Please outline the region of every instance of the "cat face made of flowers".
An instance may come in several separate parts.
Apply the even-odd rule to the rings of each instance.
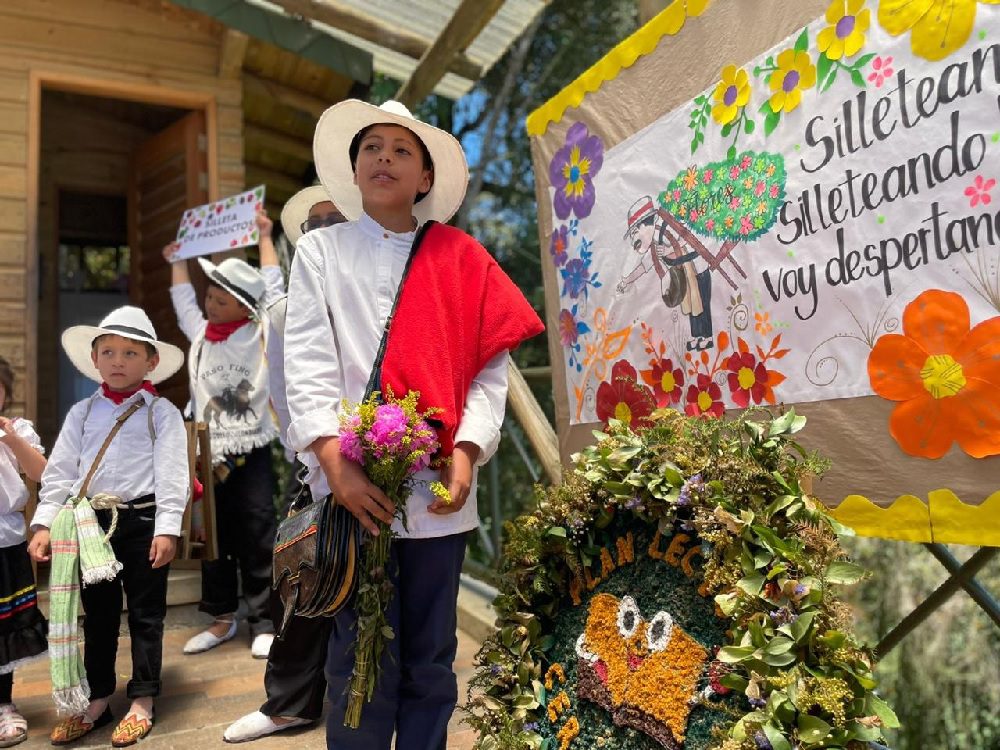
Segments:
[[[601,706],[609,712],[615,724],[643,732],[670,750],[682,749],[692,699],[697,695],[699,682],[709,655],[698,642],[676,625],[668,612],[660,611],[646,621],[631,595],[620,599],[602,592],[591,599],[585,629],[576,642],[577,666],[577,696]]]

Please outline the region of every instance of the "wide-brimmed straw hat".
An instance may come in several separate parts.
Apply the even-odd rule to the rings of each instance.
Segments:
[[[217,284],[232,295],[253,313],[257,313],[260,301],[265,292],[266,286],[264,279],[260,272],[239,258],[227,258],[221,263],[217,265],[204,258],[198,258],[199,264],[209,280]]]
[[[280,218],[283,232],[290,243],[294,246],[303,233],[301,227],[308,218],[310,210],[317,204],[331,199],[325,188],[321,185],[314,185],[300,190],[287,201],[282,209]]]
[[[350,220],[357,220],[363,212],[361,191],[354,182],[354,174],[349,151],[354,136],[366,127],[377,124],[393,124],[409,129],[424,143],[433,161],[434,175],[432,188],[413,208],[413,214],[420,224],[429,219],[446,222],[457,212],[464,198],[468,182],[468,168],[464,152],[458,140],[448,132],[417,120],[403,104],[391,100],[378,107],[359,100],[351,99],[334,104],[323,113],[315,129],[313,147],[318,176],[334,204]]]
[[[64,331],[61,338],[63,348],[73,365],[85,376],[99,383],[102,378],[92,359],[93,343],[97,337],[108,334],[117,335],[154,346],[159,356],[159,363],[147,377],[154,384],[169,378],[183,365],[184,355],[181,349],[171,344],[158,340],[152,322],[142,309],[132,306],[122,306],[108,314],[97,326],[83,325],[72,326]]]

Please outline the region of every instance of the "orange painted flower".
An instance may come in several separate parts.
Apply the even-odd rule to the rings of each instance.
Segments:
[[[898,403],[890,418],[890,433],[902,450],[911,455],[934,459],[942,457],[956,441],[963,451],[976,458],[1000,454],[1000,316],[991,318],[971,328],[969,308],[960,294],[939,290],[926,290],[908,305],[903,312],[903,334],[887,334],[878,339],[868,359],[868,370],[871,385],[876,394]]]

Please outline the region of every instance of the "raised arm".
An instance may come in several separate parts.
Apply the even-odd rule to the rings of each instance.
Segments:
[[[180,329],[191,342],[200,335],[206,326],[206,321],[198,304],[194,288],[191,283],[186,260],[175,260],[174,257],[179,247],[178,243],[172,243],[164,247],[163,254],[165,259],[171,266],[171,284],[170,293]]]

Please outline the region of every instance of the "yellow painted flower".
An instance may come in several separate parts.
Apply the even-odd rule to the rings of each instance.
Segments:
[[[830,25],[820,31],[817,37],[817,48],[833,61],[854,56],[864,45],[866,32],[870,25],[870,9],[864,7],[866,0],[833,0],[826,12],[826,20]]]
[[[778,55],[776,60],[777,68],[771,75],[769,83],[772,94],[769,100],[771,111],[788,113],[797,108],[801,101],[802,90],[812,88],[816,82],[816,69],[807,53],[788,48]]]
[[[737,118],[741,110],[748,102],[751,94],[751,87],[749,83],[749,78],[745,70],[731,64],[724,67],[721,73],[721,79],[714,92],[714,99],[715,103],[712,109],[712,116],[720,125],[726,125]]]
[[[930,60],[941,60],[964,45],[968,39],[974,26],[977,8],[976,0],[881,0],[878,11],[878,20],[883,29],[894,36],[911,31],[911,49],[914,55]],[[981,0],[986,4],[997,4],[1000,0]]]

